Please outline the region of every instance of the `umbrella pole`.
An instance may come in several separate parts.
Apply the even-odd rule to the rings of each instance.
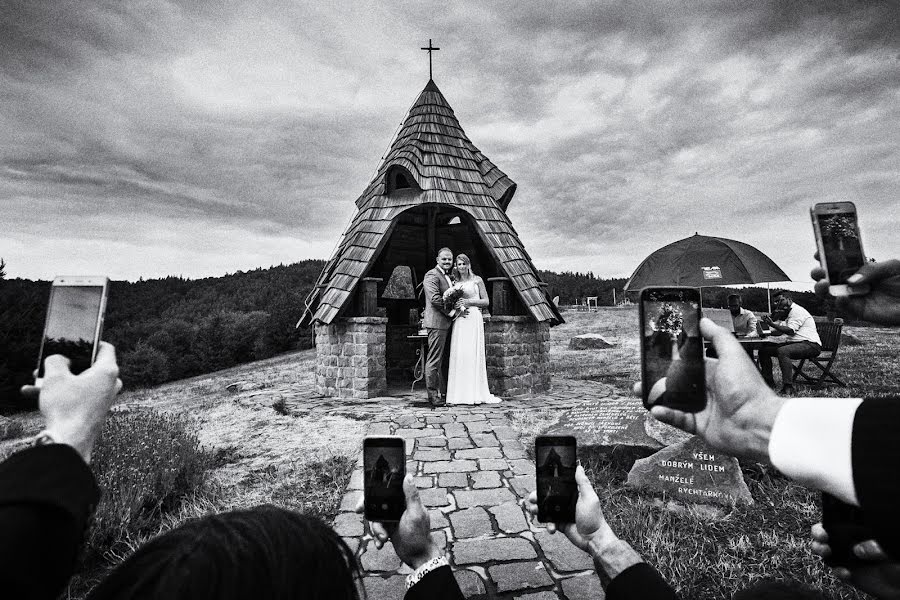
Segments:
[[[701,286],[699,287],[700,295],[700,307],[702,311],[703,305],[703,301],[702,297],[703,287]]]
[[[768,311],[771,316],[772,309],[771,311],[771,299],[770,284],[771,283],[767,282],[767,290],[768,310]]]

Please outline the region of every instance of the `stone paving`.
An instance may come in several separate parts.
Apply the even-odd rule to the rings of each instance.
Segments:
[[[406,440],[407,471],[413,474],[423,502],[429,511],[434,540],[446,553],[466,598],[520,598],[534,600],[604,598],[604,594],[589,557],[569,543],[562,534],[549,535],[543,527],[530,523],[518,502],[534,488],[534,466],[505,413],[518,408],[555,406],[561,408],[586,399],[585,391],[593,392],[593,397],[610,393],[601,383],[554,381],[554,392],[538,398],[505,401],[499,405],[439,408],[409,406],[409,398],[373,417],[367,435],[398,435]],[[362,463],[360,457],[333,525],[355,552],[364,572],[364,584],[369,598],[403,598],[405,577],[410,571],[397,556],[389,542],[379,552],[359,515],[352,512],[363,489]]]

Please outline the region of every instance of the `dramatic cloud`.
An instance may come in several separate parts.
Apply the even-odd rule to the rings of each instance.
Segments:
[[[441,50],[435,54],[435,78],[473,142],[520,186],[509,213],[538,268],[592,270],[601,276],[626,276],[653,249],[697,232],[750,242],[768,254],[795,279],[807,279],[813,245],[806,209],[818,201],[851,200],[858,204],[867,251],[880,259],[895,255],[900,213],[900,9],[888,2],[567,3],[564,10],[533,3],[346,3],[342,5],[281,2],[21,2],[0,10],[0,250],[11,276],[48,278],[63,272],[107,272],[119,279],[177,274],[203,276],[329,255],[399,122],[427,80],[427,58],[419,49],[430,37]]]

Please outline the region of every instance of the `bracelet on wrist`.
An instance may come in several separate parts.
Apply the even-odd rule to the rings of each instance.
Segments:
[[[430,560],[419,567],[411,574],[406,579],[406,589],[408,590],[421,580],[426,575],[432,571],[443,566],[449,566],[447,559],[443,554]]]

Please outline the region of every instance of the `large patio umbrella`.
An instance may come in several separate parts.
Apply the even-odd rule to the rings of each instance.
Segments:
[[[695,234],[695,235],[672,243],[653,252],[639,265],[625,285],[625,291],[636,291],[648,286],[686,286],[695,287],[718,286],[790,281],[789,277],[768,257],[753,246],[736,240]]]

